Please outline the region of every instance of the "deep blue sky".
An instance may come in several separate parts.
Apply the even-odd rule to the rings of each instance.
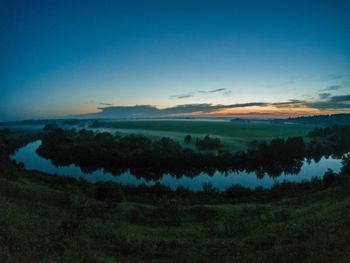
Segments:
[[[350,107],[346,95],[350,94],[350,1],[43,1],[8,1],[0,0],[0,30],[1,34],[0,49],[0,119],[10,119],[59,116],[97,111],[98,107],[111,105],[152,105],[162,108],[185,104],[203,103],[228,105],[255,102],[276,103],[297,100],[304,103],[288,107],[298,108],[313,107],[322,111],[347,112]],[[337,96],[342,96],[341,105],[334,105]]]

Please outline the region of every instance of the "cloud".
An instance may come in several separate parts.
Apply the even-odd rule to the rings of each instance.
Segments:
[[[321,100],[308,101],[306,100],[291,100],[287,102],[281,102],[273,103],[269,104],[278,108],[311,108],[321,110],[327,109],[329,110],[344,109],[349,110],[350,108],[350,95],[337,96],[333,96],[332,97],[330,93],[320,93],[319,95]]]
[[[222,93],[223,96],[227,96],[231,95],[232,91],[230,90],[228,90]]]
[[[331,93],[319,93],[320,100],[321,99],[328,99],[331,95]]]
[[[204,91],[199,91],[199,93],[206,94],[210,94],[219,92],[226,91],[226,89],[224,88],[219,88],[217,89],[210,90]]]
[[[321,90],[322,91],[333,91],[341,89],[343,87],[340,85],[332,85],[326,88]]]
[[[207,90],[206,91],[202,90],[201,90],[196,93],[203,94],[210,94],[223,92],[222,95],[227,96],[229,96],[231,93],[231,91],[226,89],[227,88],[217,88],[219,89]],[[195,96],[195,92],[190,92],[192,93],[186,93],[175,95],[171,95],[170,94],[169,99],[181,99],[190,98]]]
[[[250,107],[254,106],[261,107],[269,105],[269,103],[263,102],[253,102],[251,103],[246,103],[225,105],[201,104],[188,104],[178,105],[171,107],[160,109],[154,106],[150,105],[121,106],[117,106],[99,107],[100,112],[89,114],[85,114],[77,117],[98,118],[123,118],[156,117],[161,117],[183,115],[197,113],[208,113],[213,112],[219,110],[230,108],[239,108]]]
[[[333,96],[331,99],[331,101],[338,102],[350,102],[350,95],[344,95],[342,96]]]
[[[318,109],[345,109],[349,110],[350,108],[350,95],[343,95],[341,96],[333,96],[324,101],[306,102],[305,104],[306,106]]]
[[[100,102],[99,105],[104,106],[113,106],[113,104]]]
[[[184,93],[186,94],[172,95],[168,97],[171,99],[183,99],[192,97],[195,95],[192,93]]]
[[[99,108],[100,112],[82,115],[75,117],[96,118],[146,118],[169,117],[173,116],[206,115],[225,114],[227,115],[232,114],[236,108],[237,110],[236,116],[240,112],[244,112],[243,115],[251,115],[253,111],[258,117],[259,107],[264,115],[267,109],[270,115],[277,114],[281,115],[285,114],[287,115],[292,112],[305,112],[305,110],[340,110],[350,111],[350,95],[333,96],[329,93],[319,93],[320,99],[318,100],[296,100],[292,99],[288,101],[276,102],[260,102],[240,103],[224,105],[220,104],[210,104],[206,103],[198,104],[183,104],[161,109],[151,105],[119,106],[108,106]],[[230,109],[232,110],[230,114]]]
[[[247,107],[252,107],[254,106],[261,107],[270,105],[270,103],[262,102],[254,102],[250,103],[235,104],[227,105],[218,105],[219,107],[226,108],[230,108]]]
[[[274,106],[278,108],[294,108],[303,107],[305,105],[305,101],[301,100],[293,100],[293,99],[286,102],[282,102],[272,103],[268,104],[271,106]]]
[[[343,78],[343,75],[341,74],[330,74],[329,77],[330,80],[337,80]]]

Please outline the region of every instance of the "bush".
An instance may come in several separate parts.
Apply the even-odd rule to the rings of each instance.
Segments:
[[[179,226],[181,223],[181,211],[180,206],[178,201],[174,199],[169,200],[164,198],[161,202],[160,206],[157,208],[156,215],[160,217],[162,221],[163,224],[167,226]]]
[[[238,199],[238,200],[242,198],[256,195],[256,193],[254,191],[247,188],[243,187],[239,185],[234,185],[229,188],[225,190],[224,194],[227,198],[231,200],[234,199]]]
[[[152,218],[152,212],[148,209],[147,208],[140,205],[136,205],[128,212],[127,217],[127,218],[130,223],[137,224],[146,224],[146,225],[151,223],[149,219],[151,216]],[[155,223],[155,220],[151,220],[154,221]]]
[[[102,201],[106,203],[108,207],[112,207],[121,202],[124,200],[124,193],[121,188],[117,185],[113,183],[106,182],[104,183],[96,183],[95,186],[95,191],[94,196],[96,200]]]
[[[205,183],[202,185],[202,189],[203,193],[205,193],[207,195],[211,195],[219,193],[218,189],[214,187],[212,183],[208,182],[209,183]]]
[[[204,223],[213,222],[217,214],[215,210],[204,206],[198,206],[191,208],[189,211],[189,213],[195,217],[196,222],[200,223]]]
[[[335,182],[337,178],[337,174],[332,171],[334,170],[328,169],[325,173],[323,179],[323,184],[324,188],[328,188],[329,187]]]
[[[202,139],[198,139],[197,137],[196,143],[196,147],[200,150],[213,150],[218,148],[221,146],[221,142],[220,139],[216,138],[212,138],[208,136],[206,136]]]
[[[191,135],[187,135],[186,137],[185,135],[184,141],[187,145],[188,144],[192,142],[192,136]]]

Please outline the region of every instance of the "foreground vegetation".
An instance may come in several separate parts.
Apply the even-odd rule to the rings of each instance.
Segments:
[[[27,171],[9,160],[8,155],[16,148],[35,138],[36,135],[2,135],[0,146],[0,262],[350,262],[350,162],[346,158],[341,173],[337,175],[329,171],[324,180],[301,184],[284,184],[275,187],[270,191],[257,190],[255,191],[234,187],[223,193],[219,193],[209,185],[205,186],[202,193],[194,193],[182,188],[174,192],[163,186],[130,188],[108,183],[91,184],[70,178],[58,177],[32,171]]]

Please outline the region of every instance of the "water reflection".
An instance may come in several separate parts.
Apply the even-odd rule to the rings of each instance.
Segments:
[[[275,183],[284,181],[295,182],[299,182],[305,180],[309,180],[314,177],[318,177],[323,176],[324,172],[329,168],[336,172],[340,171],[341,165],[341,159],[321,157],[318,162],[311,160],[305,161],[297,164],[295,169],[300,171],[296,174],[289,174],[283,173],[277,177],[268,176],[264,173],[246,172],[226,172],[214,171],[210,174],[203,172],[196,176],[192,177],[181,175],[174,176],[169,174],[164,174],[156,181],[175,189],[179,186],[185,186],[194,191],[202,190],[202,184],[209,182],[215,187],[222,191],[235,184],[252,189],[258,187],[271,188]],[[57,167],[49,160],[45,159],[37,154],[36,149],[40,146],[41,140],[28,144],[17,151],[11,158],[17,162],[23,162],[25,169],[37,170],[51,174],[71,176],[77,178],[83,178],[89,182],[106,181],[111,181],[126,185],[133,185],[146,184],[151,185],[157,182],[154,180],[147,180],[142,177],[133,175],[129,170],[118,175],[113,175],[100,169],[90,173],[84,173],[80,168],[73,164],[66,166]]]

